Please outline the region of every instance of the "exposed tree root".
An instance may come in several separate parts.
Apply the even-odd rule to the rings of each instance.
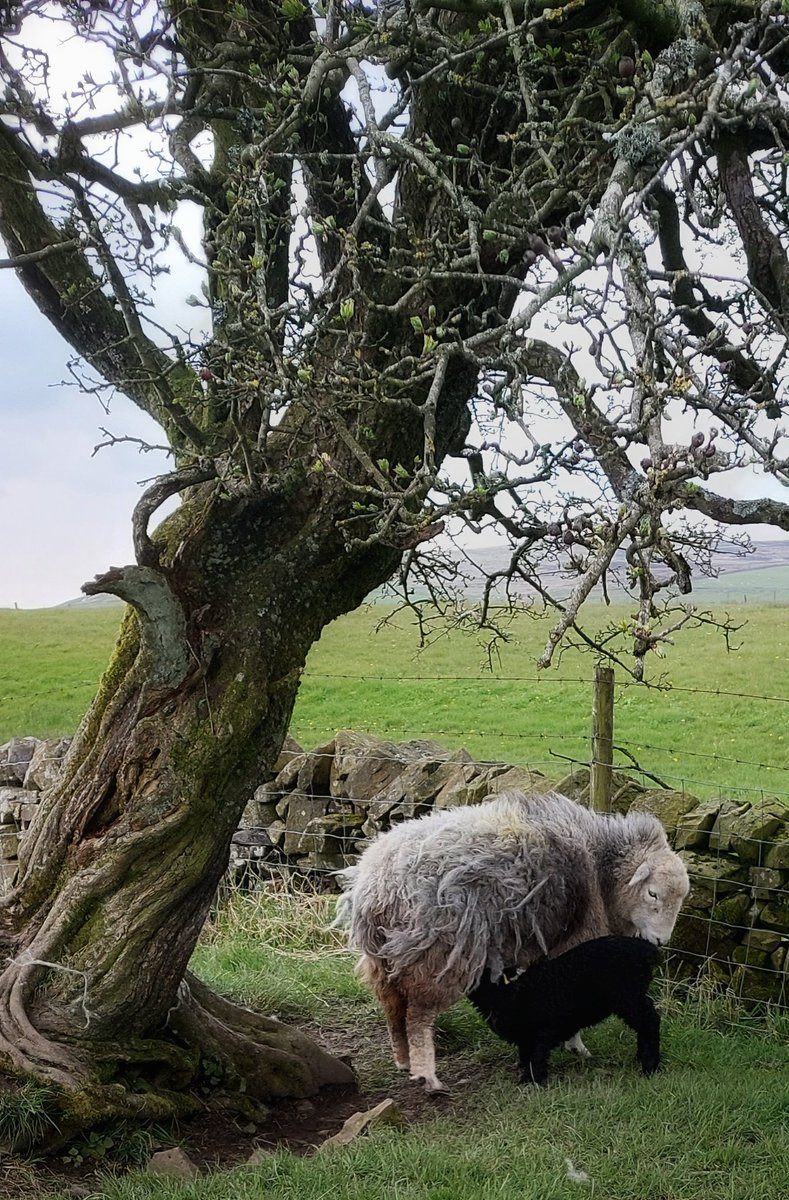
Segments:
[[[0,1010],[0,1055],[15,1079],[35,1081],[51,1090],[50,1121],[45,1132],[45,1145],[52,1150],[66,1143],[75,1133],[114,1120],[163,1121],[188,1116],[207,1108],[223,1108],[258,1117],[265,1101],[287,1097],[306,1097],[326,1085],[350,1085],[356,1080],[351,1067],[326,1052],[305,1035],[273,1019],[238,1006],[217,995],[190,974],[183,983],[165,1030],[154,1038],[131,1038],[80,1046],[78,1037],[67,1047],[37,1031],[24,1011]],[[17,1039],[12,1047],[9,1032]]]
[[[228,1073],[244,1081],[246,1094],[259,1098],[300,1097],[312,1094],[322,1086],[352,1084],[356,1076],[349,1066],[326,1052],[307,1036],[277,1021],[236,1005],[219,996],[193,976],[188,975],[182,986],[178,1007],[171,1014],[169,1026],[184,1041],[227,1066]]]

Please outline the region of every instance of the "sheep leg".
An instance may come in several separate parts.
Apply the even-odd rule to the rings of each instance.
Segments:
[[[519,1045],[519,1060],[521,1072],[521,1078],[523,1083],[541,1085],[547,1083],[549,1072],[550,1048],[540,1043],[524,1043]]]
[[[651,998],[647,995],[643,995],[625,1008],[619,1015],[637,1034],[637,1058],[645,1075],[651,1075],[659,1068],[661,1059],[660,1050],[660,1017]]]
[[[580,1031],[563,1043],[566,1050],[575,1052],[581,1057],[587,1059],[592,1057],[591,1053],[585,1045],[582,1039]]]
[[[409,1069],[409,1056],[406,1023],[406,997],[399,987],[390,981],[385,965],[381,960],[369,955],[363,955],[357,968],[360,975],[365,978],[375,994],[385,1013],[394,1061],[398,1069]]]
[[[410,1069],[410,1078],[415,1081],[423,1080],[425,1091],[429,1094],[447,1093],[449,1089],[437,1078],[435,1065],[434,1024],[438,1009],[420,1004],[409,1003],[407,1010],[407,1028]]]
[[[377,994],[385,1012],[393,1057],[396,1067],[401,1070],[408,1070],[410,1066],[409,1046],[406,1019],[407,1004],[405,996],[396,986],[388,982],[378,981]]]

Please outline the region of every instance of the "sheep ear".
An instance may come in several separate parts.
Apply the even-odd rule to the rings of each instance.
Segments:
[[[648,863],[642,862],[637,869],[630,880],[628,886],[634,887],[645,881],[651,873],[651,869]]]

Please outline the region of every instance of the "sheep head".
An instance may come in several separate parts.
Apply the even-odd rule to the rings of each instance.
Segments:
[[[681,907],[689,891],[690,884],[685,866],[677,855],[667,847],[650,852],[638,865],[629,879],[621,885],[622,891],[619,897],[622,914],[631,925],[633,933],[657,945],[668,943]]]

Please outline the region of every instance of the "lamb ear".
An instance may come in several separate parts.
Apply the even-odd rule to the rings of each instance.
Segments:
[[[629,881],[628,886],[634,887],[643,882],[648,878],[651,873],[651,868],[647,862],[642,862],[637,869]]]

